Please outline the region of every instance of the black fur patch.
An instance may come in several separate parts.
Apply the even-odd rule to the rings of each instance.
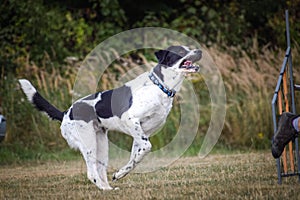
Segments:
[[[154,72],[163,82],[164,80],[164,78],[162,73],[161,72],[161,67],[166,67],[164,68],[171,67],[178,61],[188,54],[188,51],[182,47],[180,46],[172,46],[165,50],[160,50],[156,52],[155,51],[155,55],[158,60],[158,65],[154,67]]]
[[[94,108],[90,105],[86,103],[82,102],[78,102],[74,104],[73,107],[70,112],[70,119],[81,120],[82,120],[88,123],[90,121],[97,119]]]
[[[69,114],[69,118],[72,120],[74,120],[73,115],[73,110],[72,107]]]
[[[163,81],[164,81],[164,77],[161,71],[161,69],[162,65],[159,64],[155,66],[153,70],[156,75]]]
[[[155,53],[160,65],[161,64],[165,66],[165,67],[169,67],[173,66],[176,62],[188,54],[188,51],[183,48],[184,47],[178,46],[172,46],[165,50],[160,50],[156,52]]]
[[[55,107],[52,105],[37,92],[36,92],[33,97],[32,102],[39,111],[43,111],[47,113],[48,114],[50,118],[57,120],[62,121],[64,113],[60,111]]]
[[[121,87],[113,90],[106,91],[101,94],[101,99],[95,106],[96,111],[97,115],[101,118],[109,118],[115,116],[119,116],[117,117],[121,118],[122,114],[128,110],[131,107],[132,103],[132,95],[130,87],[124,86]]]

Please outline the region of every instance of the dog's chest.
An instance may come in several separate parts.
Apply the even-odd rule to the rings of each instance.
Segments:
[[[131,107],[128,112],[129,116],[132,116],[139,119],[141,126],[145,133],[151,134],[161,127],[165,122],[170,111],[172,107],[173,98],[170,98],[160,91],[160,89],[152,85],[135,92],[133,98],[133,103]]]
[[[155,111],[148,115],[147,115],[140,119],[141,126],[145,133],[150,135],[159,129],[164,124],[165,124],[167,117],[171,108],[171,105],[169,109],[168,109],[165,107],[161,107],[154,110]]]

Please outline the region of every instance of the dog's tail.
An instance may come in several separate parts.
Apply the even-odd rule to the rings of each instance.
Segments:
[[[60,111],[55,107],[48,102],[47,100],[43,98],[29,81],[25,79],[20,79],[19,82],[20,83],[24,93],[25,93],[29,101],[40,111],[44,112],[51,118],[57,120],[62,121],[64,114],[64,113]]]

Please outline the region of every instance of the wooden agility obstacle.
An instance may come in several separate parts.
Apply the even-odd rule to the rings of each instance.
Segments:
[[[294,84],[293,77],[292,60],[292,56],[290,44],[289,26],[288,15],[287,9],[285,13],[286,21],[286,29],[287,47],[285,55],[273,97],[272,102],[272,112],[274,131],[274,137],[277,130],[277,125],[278,117],[284,112],[291,112],[296,114],[294,91],[299,89],[300,87]],[[276,159],[277,166],[278,182],[280,185],[282,182],[282,177],[297,176],[300,183],[300,162],[299,158],[298,137],[294,140],[296,141],[291,141],[285,148],[280,158]]]

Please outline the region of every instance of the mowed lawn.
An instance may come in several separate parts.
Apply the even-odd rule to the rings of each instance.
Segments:
[[[277,184],[277,176],[275,160],[271,156],[270,152],[256,152],[254,153],[247,153],[223,155],[219,154],[210,155],[203,159],[196,157],[181,158],[170,166],[161,169],[151,173],[141,173],[143,174],[132,173],[123,179],[116,182],[111,182],[112,187],[119,187],[119,190],[109,191],[101,191],[95,186],[89,182],[86,176],[85,166],[82,160],[65,162],[61,161],[55,161],[39,163],[24,163],[21,165],[14,165],[0,166],[0,199],[112,199],[116,199],[120,200],[127,199],[236,199],[300,199],[300,185],[297,177],[284,178],[282,186]],[[109,177],[111,178],[114,169],[109,169]]]

